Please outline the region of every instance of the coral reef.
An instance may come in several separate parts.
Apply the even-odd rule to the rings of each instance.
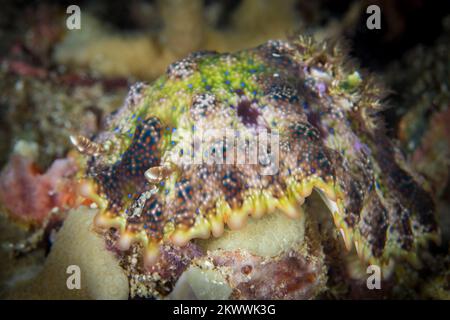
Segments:
[[[0,294],[9,299],[234,299],[449,298],[449,246],[450,242],[449,187],[450,140],[448,18],[441,34],[439,28],[445,5],[417,1],[406,7],[403,2],[371,1],[236,0],[148,1],[135,0],[129,3],[82,2],[82,30],[66,30],[64,3],[7,4],[0,13],[0,135],[0,244]],[[382,7],[382,31],[365,28],[365,8],[372,3]],[[66,267],[73,264],[82,268],[82,290],[68,290]],[[367,264],[380,265],[382,290],[367,290]],[[308,37],[294,36],[299,31],[320,40],[345,36],[347,41],[314,42]],[[380,82],[347,57],[353,56],[380,76]],[[428,21],[425,29],[416,21]]]

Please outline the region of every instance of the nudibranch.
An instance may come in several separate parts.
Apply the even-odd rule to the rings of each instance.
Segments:
[[[417,249],[430,240],[439,240],[432,199],[416,180],[395,145],[386,135],[379,114],[383,90],[369,75],[364,75],[348,62],[344,51],[337,46],[315,43],[309,38],[299,37],[288,41],[270,41],[256,48],[230,54],[222,54],[208,51],[194,53],[168,67],[167,72],[150,85],[139,83],[132,87],[123,107],[107,119],[106,130],[91,139],[80,136],[72,137],[73,144],[85,155],[85,171],[81,185],[81,194],[100,208],[94,224],[101,230],[116,230],[118,235],[117,248],[125,252],[133,244],[139,244],[145,266],[152,266],[157,259],[161,246],[167,244],[183,247],[192,240],[221,236],[225,228],[241,229],[248,221],[279,210],[295,220],[303,214],[302,205],[313,190],[317,191],[327,206],[348,250],[354,246],[361,259],[368,263],[389,267],[399,258],[417,261]],[[260,138],[263,134],[274,144],[252,161],[249,150],[233,148],[237,140],[250,144],[254,137]],[[232,132],[231,136],[221,137],[217,132]]]

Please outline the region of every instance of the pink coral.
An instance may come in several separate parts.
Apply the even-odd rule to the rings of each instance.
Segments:
[[[74,192],[75,185],[71,177],[76,173],[77,167],[74,160],[70,158],[55,160],[49,169],[44,173],[40,173],[38,169],[30,158],[19,155],[13,155],[8,163],[0,175],[0,201],[12,219],[17,221],[26,225],[42,225],[50,213],[53,208],[61,208],[74,205]]]

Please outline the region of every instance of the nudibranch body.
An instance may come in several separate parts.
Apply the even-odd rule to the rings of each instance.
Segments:
[[[225,228],[236,229],[243,228],[247,220],[280,211],[295,219],[303,214],[302,205],[313,189],[318,191],[330,210],[334,221],[349,251],[354,245],[358,254],[365,262],[388,266],[401,257],[414,261],[417,248],[429,239],[437,239],[432,200],[416,181],[396,148],[386,135],[378,115],[382,90],[369,76],[363,76],[350,64],[345,61],[345,54],[338,47],[315,44],[305,37],[288,41],[271,41],[256,48],[232,54],[198,52],[172,64],[164,75],[150,85],[138,84],[133,86],[124,106],[107,120],[107,129],[92,140],[76,136],[73,141],[80,151],[88,155],[82,193],[101,208],[96,220],[97,227],[118,230],[117,247],[125,252],[134,243],[140,244],[146,266],[151,266],[158,257],[159,248],[167,242],[180,247],[195,239],[221,236]],[[238,141],[248,143],[247,150],[237,147]],[[249,150],[256,150],[256,159]]]

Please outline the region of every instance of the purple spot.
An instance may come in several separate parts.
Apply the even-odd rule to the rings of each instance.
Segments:
[[[325,93],[326,89],[326,87],[325,83],[321,82],[317,84],[317,89],[320,95],[323,95],[321,94]]]
[[[238,104],[237,109],[237,113],[238,117],[240,117],[242,122],[247,126],[252,125],[256,125],[257,123],[257,119],[260,114],[258,110],[252,107],[250,101],[246,100],[243,100]]]
[[[369,155],[371,154],[371,152],[367,145],[363,143],[362,143],[358,138],[354,144],[354,148],[357,152],[361,152],[366,154]]]
[[[358,139],[354,144],[354,149],[359,152],[360,152],[362,145]]]

